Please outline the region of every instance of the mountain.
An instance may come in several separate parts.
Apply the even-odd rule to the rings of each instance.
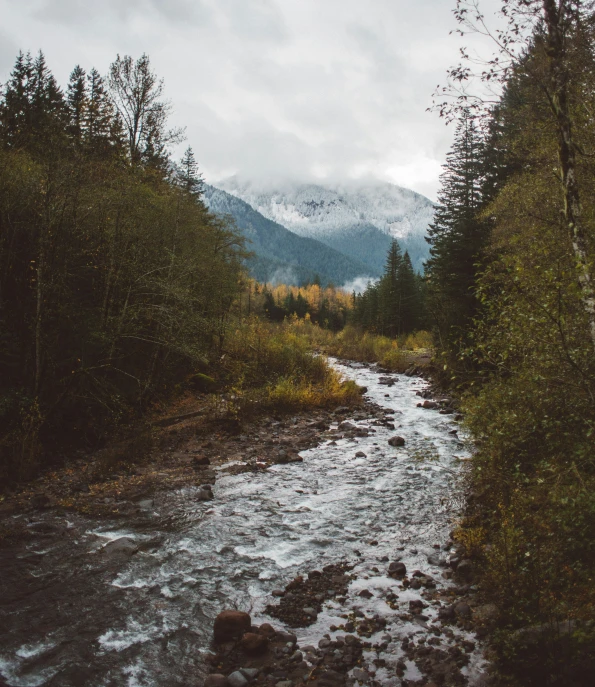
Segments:
[[[281,282],[295,284],[310,282],[318,275],[323,284],[332,282],[339,286],[358,277],[377,276],[366,263],[347,256],[336,250],[312,238],[300,236],[262,215],[242,200],[222,190],[205,184],[203,199],[208,208],[214,213],[221,216],[231,216],[240,232],[248,239],[247,248],[256,255],[247,262],[253,277],[262,282]]]
[[[314,238],[339,251],[366,264],[370,274],[377,274],[383,270],[388,248],[393,238],[397,239],[403,250],[408,250],[415,269],[421,272],[428,255],[428,245],[424,238],[434,213],[434,205],[429,199],[410,190],[382,181],[353,181],[340,184],[309,184],[287,182],[269,183],[258,183],[234,176],[217,184],[220,188],[243,200],[265,217],[280,224],[301,236]]]

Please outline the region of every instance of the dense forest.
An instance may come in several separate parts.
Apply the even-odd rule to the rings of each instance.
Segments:
[[[501,628],[496,637],[500,676],[507,685],[588,685],[595,673],[595,587],[592,580],[595,567],[595,304],[593,286],[595,263],[594,200],[595,18],[585,2],[503,2],[507,27],[498,37],[499,52],[480,68],[479,78],[499,83],[503,92],[495,103],[470,95],[469,87],[476,65],[470,60],[451,70],[452,86],[442,90],[437,106],[443,115],[457,120],[455,141],[444,168],[439,206],[430,232],[431,256],[427,268],[428,308],[433,319],[442,380],[463,395],[468,425],[477,443],[471,478],[468,512],[459,536],[480,563],[485,588],[503,611]],[[474,2],[458,2],[457,15],[463,31],[485,31],[484,19]]]
[[[168,145],[181,140],[181,132],[168,129],[169,106],[163,95],[163,83],[154,75],[148,58],[117,57],[105,78],[75,66],[66,89],[61,90],[41,53],[36,57],[20,54],[0,100],[0,427],[0,474],[23,477],[34,469],[41,443],[47,450],[84,439],[91,446],[113,423],[125,421],[152,403],[201,363],[217,341],[242,282],[243,240],[222,221],[208,212],[201,199],[201,178],[190,148],[178,165],[170,157]]]

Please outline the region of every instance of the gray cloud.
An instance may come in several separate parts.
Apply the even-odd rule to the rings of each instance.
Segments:
[[[58,79],[63,83],[76,63],[106,72],[116,53],[137,56],[147,51],[157,72],[165,79],[168,96],[174,105],[174,125],[187,126],[187,136],[208,179],[214,180],[238,171],[247,176],[296,178],[374,176],[387,179],[435,197],[441,165],[453,135],[435,115],[426,112],[435,85],[444,80],[445,68],[457,60],[459,40],[448,33],[454,26],[450,0],[367,0],[217,0],[19,0],[0,0],[4,27],[10,26],[10,36],[0,36],[0,81],[7,79],[17,50],[43,50]],[[498,0],[483,0],[489,10],[499,5]]]

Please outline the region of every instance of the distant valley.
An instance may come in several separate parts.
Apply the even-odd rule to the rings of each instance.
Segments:
[[[276,186],[259,184],[233,177],[218,183],[218,188],[205,186],[205,202],[214,213],[233,216],[240,231],[252,242],[248,246],[256,255],[249,263],[253,276],[259,280],[301,283],[318,274],[324,283],[344,284],[359,277],[377,278],[383,271],[388,249],[393,238],[397,239],[403,251],[408,250],[416,271],[423,271],[423,265],[428,256],[428,245],[424,238],[433,216],[434,206],[430,200],[410,190],[385,182],[352,182],[340,185],[304,184],[283,183]]]

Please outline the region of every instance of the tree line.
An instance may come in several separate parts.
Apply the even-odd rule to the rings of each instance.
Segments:
[[[472,59],[450,70],[451,84],[440,92],[439,111],[456,122],[455,140],[444,169],[438,207],[430,232],[431,256],[427,266],[427,304],[433,320],[443,381],[460,391],[467,414],[467,424],[478,444],[470,477],[471,496],[461,537],[480,568],[483,586],[500,610],[499,632],[493,637],[498,678],[506,685],[588,685],[595,673],[595,589],[592,576],[595,565],[595,308],[592,279],[595,268],[595,127],[595,16],[589,3],[566,0],[503,0],[504,29],[495,35],[497,52],[481,66],[479,77],[501,89],[493,103],[471,93]],[[477,1],[459,1],[455,13],[463,31],[490,33]],[[539,628],[532,636],[525,628]]]
[[[424,328],[425,323],[424,292],[424,282],[422,276],[414,272],[408,252],[402,253],[397,241],[393,240],[388,253],[384,273],[380,280],[369,284],[362,294],[353,293],[353,311],[350,318],[351,323],[364,330],[392,338]]]
[[[214,345],[224,337],[226,319],[243,282],[243,241],[227,224],[208,212],[201,200],[201,178],[191,148],[179,163],[172,161],[170,145],[181,140],[184,132],[167,127],[171,107],[164,97],[164,84],[153,71],[148,57],[117,56],[105,77],[76,65],[64,90],[58,85],[41,52],[36,57],[20,53],[0,97],[0,428],[0,476],[21,477],[31,472],[43,449],[48,456],[53,447],[83,440],[87,446],[96,445],[108,428],[131,419],[182,380],[189,370],[205,363]]]

